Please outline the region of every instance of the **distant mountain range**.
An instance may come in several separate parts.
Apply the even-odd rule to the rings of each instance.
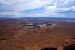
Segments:
[[[50,20],[59,21],[64,21],[75,22],[75,18],[59,18],[47,17],[21,17],[19,18],[0,18],[0,20],[18,20],[16,19],[21,20],[26,20],[24,19],[29,20],[34,20],[32,21],[41,20],[48,20],[46,21]]]

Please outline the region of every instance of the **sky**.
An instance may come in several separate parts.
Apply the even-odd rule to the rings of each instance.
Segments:
[[[0,0],[0,17],[56,17],[63,18],[61,17],[66,18],[75,18],[75,0]]]

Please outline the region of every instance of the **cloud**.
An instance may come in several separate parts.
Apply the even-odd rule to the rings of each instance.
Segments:
[[[73,13],[70,13],[70,16],[73,16],[75,9],[75,0],[0,0],[0,13],[1,17],[3,15],[14,15],[18,17],[25,17],[29,16],[33,17],[34,15],[34,17],[39,16],[46,16],[44,17],[48,16],[55,17],[53,16],[58,17],[59,16],[64,17],[69,16],[69,13],[66,15],[66,12],[71,12],[73,11]],[[64,13],[59,13],[59,12],[63,12]],[[41,8],[42,8],[42,9],[41,10]]]
[[[16,4],[16,10],[20,11],[24,10],[33,9],[40,8],[44,6],[45,6],[50,3],[50,4],[54,3],[50,0],[51,1],[47,0],[46,1],[44,0],[33,0],[31,1],[30,1],[26,3]]]
[[[75,6],[73,6],[71,7],[72,11],[75,11]]]

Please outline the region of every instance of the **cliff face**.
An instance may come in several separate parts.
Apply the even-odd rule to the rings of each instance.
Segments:
[[[1,22],[0,25],[0,29],[1,27],[0,32],[0,50],[40,50],[44,48],[52,48],[50,47],[54,48],[58,48],[58,50],[60,49],[61,50],[62,47],[67,46],[68,46],[75,43],[75,23],[63,22],[59,21],[61,22],[56,22],[54,26],[52,28],[51,26],[49,27],[48,25],[47,29],[44,25],[45,28],[38,28],[40,29],[36,28],[31,29],[27,30],[24,29],[26,29],[25,26],[24,26],[20,23],[16,24],[18,23],[14,22],[13,23],[11,22],[7,23],[9,22],[5,22],[5,23],[0,21]]]

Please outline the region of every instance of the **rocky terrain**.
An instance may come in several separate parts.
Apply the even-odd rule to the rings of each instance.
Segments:
[[[39,23],[39,20],[35,22],[33,21],[35,20],[28,20],[24,19],[26,20],[22,19],[24,20],[19,19],[15,20],[17,19],[14,19],[10,20],[0,20],[0,50],[50,50],[45,48],[49,48],[47,47],[51,48],[49,47],[58,48],[58,50],[62,50],[60,48],[71,45],[71,44],[74,45],[75,45],[75,23],[74,22],[60,21],[52,21],[54,20],[46,21],[42,21],[42,19]]]

